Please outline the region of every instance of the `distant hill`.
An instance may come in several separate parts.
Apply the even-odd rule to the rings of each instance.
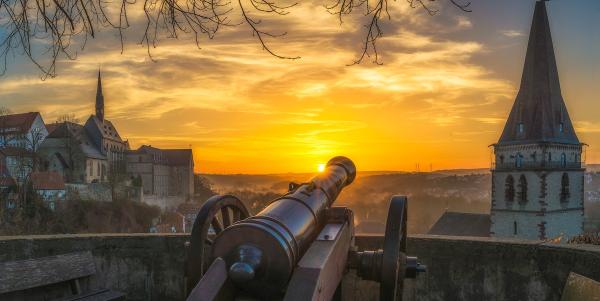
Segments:
[[[481,174],[489,174],[490,172],[490,168],[478,168],[474,169],[458,169],[438,170],[434,171],[434,173],[438,173],[446,175],[460,175]]]
[[[465,169],[443,170],[422,173],[390,171],[375,171],[359,172],[354,183],[345,189],[335,203],[339,206],[348,206],[354,210],[356,224],[364,223],[363,230],[367,232],[379,227],[385,222],[390,197],[394,195],[406,195],[409,199],[409,233],[426,233],[442,214],[447,211],[474,213],[489,213],[491,201],[491,175],[488,168],[477,169]],[[232,193],[239,196],[243,200],[251,200],[255,209],[261,210],[261,201],[268,201],[286,192],[289,182],[303,183],[315,174],[309,173],[289,173],[285,174],[251,175],[245,174],[229,175],[207,174],[201,175],[209,181],[214,191],[218,193]],[[586,178],[586,217],[600,217],[600,172],[600,164],[590,164],[587,168],[590,173]]]
[[[478,213],[484,213],[489,212],[490,200],[490,176],[485,169],[464,170],[440,171],[423,173],[386,171],[377,171],[359,172],[354,183],[345,189],[335,203],[339,206],[348,206],[354,210],[357,225],[364,222],[364,227],[369,228],[365,225],[385,223],[390,198],[394,195],[405,195],[409,197],[409,233],[426,233],[430,226],[447,210]],[[285,193],[290,182],[302,183],[315,174],[307,173],[289,173],[285,174],[251,175],[243,174],[224,175],[210,174],[200,175],[207,179],[215,192],[222,194],[233,194],[238,196],[244,201],[251,203],[253,208],[259,208],[261,201],[268,201],[277,196]],[[263,196],[272,197],[269,200],[262,200]]]

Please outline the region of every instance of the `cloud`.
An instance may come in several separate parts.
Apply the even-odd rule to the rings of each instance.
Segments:
[[[202,49],[198,49],[188,40],[165,40],[152,53],[153,60],[149,59],[145,48],[129,42],[122,54],[113,37],[105,36],[94,41],[76,61],[59,62],[59,77],[41,82],[34,73],[10,75],[0,80],[0,99],[14,111],[40,110],[48,122],[68,111],[84,120],[93,113],[96,73],[99,63],[102,68],[107,117],[115,123],[123,137],[128,137],[133,148],[145,143],[160,147],[194,147],[198,169],[204,172],[269,172],[300,170],[311,162],[325,162],[331,155],[346,154],[355,157],[367,169],[401,169],[403,165],[392,165],[389,158],[435,155],[429,148],[446,147],[460,139],[471,141],[475,135],[448,137],[448,131],[460,133],[471,127],[481,127],[477,133],[481,139],[489,139],[501,117],[489,115],[489,111],[500,111],[510,103],[515,89],[513,84],[473,61],[473,57],[487,52],[485,43],[469,40],[457,40],[446,33],[474,27],[469,19],[455,16],[429,17],[421,9],[412,9],[407,5],[394,4],[390,12],[393,21],[384,21],[384,37],[378,42],[383,66],[368,64],[349,66],[360,50],[363,36],[362,17],[352,15],[341,25],[319,5],[304,2],[288,16],[264,21],[261,25],[265,30],[290,32],[284,39],[268,39],[269,46],[279,54],[303,56],[301,60],[279,60],[265,53],[247,28],[241,26],[224,30],[214,40],[202,41]]]
[[[526,35],[523,32],[515,30],[503,30],[499,32],[506,37],[512,38],[524,36]]]
[[[574,125],[576,132],[583,133],[600,133],[600,122],[588,121],[578,121],[574,122]]]
[[[459,16],[455,19],[457,19],[457,28],[459,29],[463,29],[472,28],[473,26],[472,22],[466,17],[464,16]]]

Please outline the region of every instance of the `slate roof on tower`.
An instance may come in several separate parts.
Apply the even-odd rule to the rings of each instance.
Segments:
[[[104,118],[104,100],[102,88],[101,77],[101,73],[99,69],[98,72],[97,87],[96,102],[95,106],[96,110],[96,116],[101,120],[105,119]]]
[[[547,13],[545,1],[540,1],[535,3],[535,10],[528,45],[519,92],[517,96],[498,144],[514,144],[548,142],[571,144],[580,144],[570,119],[562,96],[554,50]]]
[[[116,128],[111,121],[107,120],[104,111],[104,99],[102,91],[101,77],[100,70],[98,73],[98,78],[96,98],[95,106],[96,110],[96,115],[91,115],[87,120],[84,127],[91,139],[101,151],[104,154],[108,150],[103,148],[104,141],[108,140],[120,143],[124,143]]]

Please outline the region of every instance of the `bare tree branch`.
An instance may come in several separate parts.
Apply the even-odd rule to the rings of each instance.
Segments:
[[[298,59],[300,56],[289,56],[280,54],[267,45],[267,38],[276,38],[286,35],[286,32],[275,33],[262,29],[260,17],[286,16],[297,3],[286,4],[281,0],[238,0],[234,2],[230,0],[142,0],[41,0],[0,0],[0,71],[0,75],[5,74],[8,61],[16,55],[25,55],[43,74],[43,78],[55,76],[58,58],[77,59],[77,49],[84,49],[89,38],[95,38],[101,28],[111,29],[118,33],[122,53],[124,49],[124,31],[130,28],[129,10],[143,9],[145,24],[140,43],[147,48],[148,56],[152,58],[151,51],[164,38],[192,37],[198,49],[203,38],[212,39],[222,27],[245,25],[267,53],[281,59]],[[325,6],[327,11],[338,16],[340,23],[356,10],[362,10],[362,14],[371,20],[364,25],[365,33],[360,54],[353,64],[361,63],[365,57],[372,57],[374,63],[380,64],[376,42],[383,34],[380,22],[385,17],[390,18],[387,0],[332,0],[333,4]],[[438,11],[428,5],[437,0],[406,0],[411,7],[422,7],[432,16]],[[445,0],[465,12],[470,12],[470,2],[460,2],[465,0]],[[238,13],[242,22],[232,23],[230,16]]]
[[[375,64],[381,64],[377,50],[377,41],[384,34],[380,25],[381,17],[387,17],[387,19],[391,19],[388,9],[388,0],[335,0],[333,4],[325,7],[329,12],[338,16],[340,23],[342,23],[345,16],[352,14],[356,9],[362,9],[364,16],[371,20],[365,26],[366,32],[363,42],[362,51],[358,58],[354,61],[352,65],[361,63],[365,57],[372,57]],[[438,11],[427,4],[426,2],[434,2],[437,0],[406,0],[412,8],[422,7],[429,15],[435,15]],[[471,12],[470,7],[471,2],[459,3],[463,0],[449,0],[451,4],[457,7],[464,12]]]

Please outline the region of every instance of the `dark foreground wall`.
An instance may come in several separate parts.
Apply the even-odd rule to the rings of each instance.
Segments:
[[[80,251],[91,251],[94,257],[98,274],[91,279],[92,286],[109,288],[127,293],[129,300],[183,300],[184,274],[184,244],[188,235],[124,234],[95,234],[89,235],[24,236],[20,237],[0,237],[0,262],[33,258]]]
[[[572,271],[600,281],[600,247],[590,246],[565,246],[524,241],[426,236],[413,236],[408,239],[408,255],[417,255],[429,270],[416,281],[407,280],[404,300],[559,300],[568,273]],[[99,274],[92,279],[92,284],[126,292],[130,300],[183,300],[184,243],[188,236],[181,235],[166,235],[144,234],[127,235],[115,234],[93,235],[28,236],[24,237],[0,237],[0,262],[32,258],[88,250],[93,253]],[[377,300],[378,285],[358,280],[351,272],[344,281],[344,300]],[[382,244],[382,236],[360,236],[355,240],[360,249],[376,249]]]
[[[535,241],[501,240],[482,238],[467,238],[418,235],[409,238],[407,247],[409,255],[415,255],[429,268],[427,273],[419,276],[417,281],[407,279],[404,300],[546,300],[559,300],[569,272],[574,272],[600,281],[600,246],[548,244]],[[356,237],[359,247],[373,248],[381,244],[382,237]],[[363,296],[357,295],[346,300],[378,300],[371,296]],[[376,291],[378,287],[371,287],[370,292]],[[364,286],[368,284],[362,283],[358,286]],[[354,281],[348,278],[346,282]]]

